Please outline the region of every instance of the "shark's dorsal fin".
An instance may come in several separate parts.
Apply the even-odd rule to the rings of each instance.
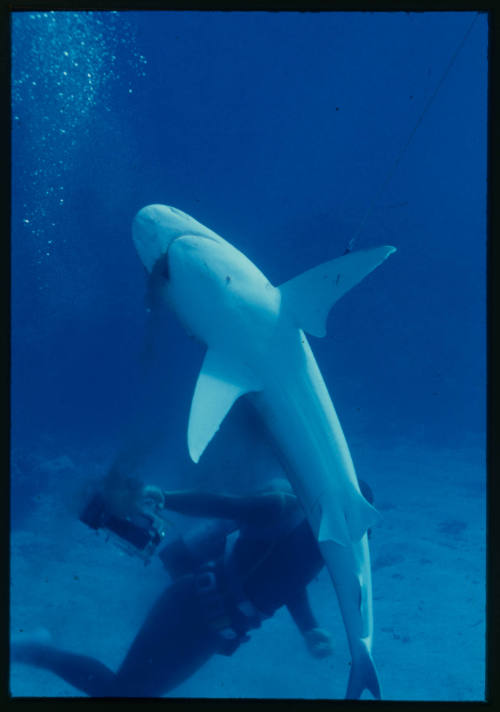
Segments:
[[[319,337],[325,336],[327,318],[330,310],[334,303],[388,257],[396,248],[388,245],[375,248],[353,252],[315,267],[284,283],[279,287],[282,295],[282,303],[284,307],[293,317],[298,327],[310,334]]]
[[[229,358],[209,349],[206,354],[195,389],[190,411],[188,427],[188,447],[191,458],[196,463],[215,434],[235,401],[247,392],[260,390],[260,386],[249,371],[240,364],[236,364]]]

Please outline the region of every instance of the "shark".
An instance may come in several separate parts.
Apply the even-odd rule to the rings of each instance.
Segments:
[[[195,388],[187,425],[187,445],[191,459],[197,463],[237,399],[247,397],[258,412],[275,445],[278,457],[315,535],[338,598],[352,661],[345,698],[356,699],[366,690],[380,700],[381,689],[372,653],[374,624],[368,531],[381,517],[361,493],[348,445],[328,390],[306,335],[325,337],[329,312],[335,302],[392,254],[396,248],[384,246],[350,252],[308,270],[276,287],[248,257],[219,235],[179,209],[157,203],[142,208],[134,218],[132,228],[133,243],[149,276],[155,299],[171,308],[189,333],[205,344],[207,348]]]

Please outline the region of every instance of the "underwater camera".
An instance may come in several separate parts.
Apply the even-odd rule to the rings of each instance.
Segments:
[[[129,554],[138,555],[143,558],[146,565],[150,558],[165,536],[166,522],[160,517],[151,512],[133,510],[127,514],[114,512],[110,502],[102,491],[96,491],[90,498],[79,517],[80,521],[96,531],[102,529],[106,530],[109,538],[113,538],[114,543]]]

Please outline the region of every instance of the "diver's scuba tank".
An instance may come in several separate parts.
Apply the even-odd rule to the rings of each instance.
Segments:
[[[158,555],[170,576],[175,579],[187,574],[194,573],[205,563],[223,556],[225,549],[227,536],[238,528],[237,522],[226,520],[219,520],[214,522],[208,522],[197,527],[184,536],[178,536],[167,542],[159,552]]]

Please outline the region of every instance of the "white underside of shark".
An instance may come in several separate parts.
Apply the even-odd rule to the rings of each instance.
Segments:
[[[162,205],[149,205],[136,215],[133,226],[134,242],[144,265],[152,275],[153,290],[171,307],[188,330],[208,346],[195,390],[188,423],[188,447],[191,458],[197,462],[236,399],[247,394],[263,419],[277,447],[278,455],[314,532],[338,596],[352,659],[352,664],[346,698],[359,698],[365,688],[380,699],[380,688],[372,656],[373,624],[370,561],[367,531],[380,517],[361,493],[345,437],[326,386],[304,332],[324,337],[329,309],[344,294],[396,250],[387,246],[349,253],[306,272],[276,288],[249,259],[221,237],[181,211]]]

